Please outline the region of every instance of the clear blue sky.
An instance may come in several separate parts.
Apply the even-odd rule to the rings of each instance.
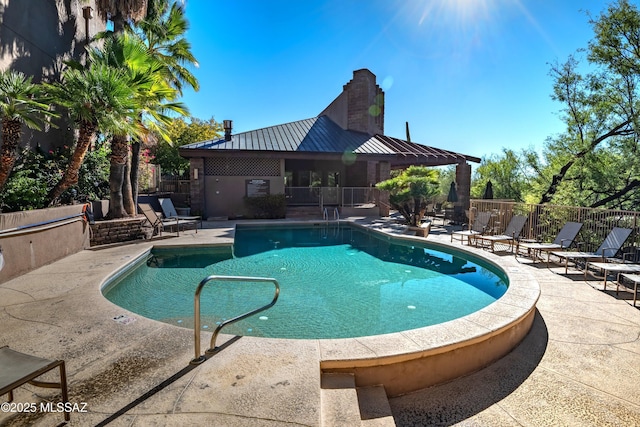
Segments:
[[[200,92],[187,91],[182,99],[196,118],[233,119],[236,133],[317,116],[341,91],[356,69],[369,68],[386,94],[385,117],[385,135],[405,138],[405,121],[409,121],[412,141],[479,157],[501,152],[503,147],[519,150],[528,147],[541,149],[546,138],[564,130],[557,114],[561,106],[551,100],[552,80],[549,74],[549,63],[564,61],[579,48],[586,47],[593,34],[586,11],[597,17],[609,2],[590,0],[255,0],[220,1],[188,0],[186,10],[190,25],[188,37],[200,66],[194,71],[201,84]]]

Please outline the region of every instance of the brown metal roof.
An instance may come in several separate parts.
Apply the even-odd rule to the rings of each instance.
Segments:
[[[291,157],[294,153],[297,157],[304,153],[342,156],[346,152],[352,152],[361,156],[370,157],[388,161],[394,166],[400,166],[414,164],[432,165],[433,166],[459,163],[465,161],[480,162],[479,158],[419,144],[383,135],[372,135],[343,129],[325,115],[321,116],[232,135],[230,142],[220,139],[204,141],[186,145],[180,147],[180,154],[186,157],[209,155],[214,151],[218,153],[244,152],[279,153],[283,158]]]

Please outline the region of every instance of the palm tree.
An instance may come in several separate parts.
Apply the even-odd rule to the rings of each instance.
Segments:
[[[90,49],[88,55],[90,63],[121,69],[136,84],[131,86],[136,94],[148,79],[144,77],[150,65],[145,46],[137,38],[133,38],[123,33],[119,34],[108,32],[100,36],[103,40],[103,47]],[[112,219],[122,218],[135,213],[134,203],[130,195],[131,191],[125,184],[129,182],[128,175],[130,167],[130,159],[129,155],[130,137],[125,134],[119,133],[112,136],[110,143],[111,148],[109,181],[110,191],[110,197],[109,210],[106,216]]]
[[[185,37],[188,26],[184,11],[177,3],[173,3],[170,8],[168,0],[156,0],[151,2],[149,9],[151,12],[148,17],[137,24],[138,33],[146,45],[149,54],[162,65],[163,70],[159,71],[164,77],[166,83],[177,90],[175,96],[167,99],[172,102],[176,97],[181,95],[184,83],[197,91],[199,87],[198,81],[192,73],[188,70],[187,66],[197,66],[197,62],[191,51],[191,46]],[[138,171],[141,145],[139,140],[134,140],[132,146],[132,155],[130,179],[133,192],[133,201],[137,200],[138,184]],[[182,114],[187,115],[186,109]]]
[[[17,156],[16,151],[22,135],[22,124],[26,124],[29,128],[39,130],[43,118],[55,116],[41,96],[41,87],[31,82],[31,77],[27,77],[22,73],[11,70],[0,71],[0,115],[2,119],[2,144],[0,152],[0,191],[3,187],[13,168]]]
[[[127,212],[134,215],[136,211],[132,196],[124,198],[128,201],[126,210],[124,210],[123,195],[123,187],[131,192],[129,185],[123,186],[124,179],[127,174],[130,164],[130,159],[128,154],[129,138],[119,134],[112,142],[112,149],[110,173],[110,188],[111,196],[108,216],[115,218],[122,218]],[[123,34],[126,29],[131,29],[128,23],[135,23],[145,17],[149,6],[147,0],[96,0],[96,7],[100,16],[105,20],[113,21],[115,34]],[[151,0],[151,9],[155,10],[153,6],[158,0]]]
[[[96,0],[96,7],[99,14],[104,20],[110,19],[114,24],[114,31],[117,33],[122,33],[129,22],[136,22],[143,18],[147,14],[148,0]]]
[[[165,66],[168,72],[167,77],[170,85],[178,90],[180,96],[182,94],[182,90],[185,83],[195,90],[199,90],[199,84],[195,76],[188,70],[187,66],[198,66],[197,61],[191,51],[191,46],[185,37],[189,26],[182,7],[174,2],[169,9],[167,1],[160,1],[156,12],[137,24],[138,28],[150,54]]]
[[[190,51],[190,46],[184,37],[188,25],[182,9],[174,4],[170,9],[169,0],[98,0],[96,4],[99,13],[103,18],[114,20],[114,32],[123,33],[125,29],[135,34],[145,42],[149,54],[165,66],[153,69],[158,79],[152,91],[147,91],[145,98],[147,102],[144,113],[140,115],[139,126],[143,132],[133,139],[128,185],[119,185],[120,173],[114,173],[110,180],[110,185],[114,192],[111,196],[120,201],[117,189],[122,188],[124,193],[122,197],[125,210],[132,214],[136,212],[135,205],[138,188],[138,169],[140,154],[140,138],[144,138],[144,128],[149,132],[154,128],[158,128],[160,135],[166,134],[161,128],[161,123],[169,120],[161,111],[172,110],[186,116],[186,110],[182,105],[175,103],[163,103],[167,100],[174,101],[181,92],[183,81],[197,90],[198,86],[196,78],[183,66],[197,63]],[[124,139],[119,137],[112,144],[112,150],[116,149],[116,154],[112,156],[112,161],[122,162],[125,146]],[[138,22],[138,28],[134,29],[127,24],[141,20],[147,12],[149,17],[147,21]],[[121,208],[116,206],[117,212],[110,212],[111,217],[115,217],[122,213]],[[154,121],[150,123],[144,119],[144,115],[153,117]],[[177,92],[168,91],[172,86]],[[124,163],[125,179],[127,163]],[[165,92],[164,98],[159,94]],[[165,80],[164,84],[159,80]]]
[[[164,67],[154,58],[150,56],[146,47],[137,36],[130,34],[111,34],[104,36],[103,49],[94,48],[88,52],[92,64],[100,64],[120,69],[129,76],[137,107],[132,124],[136,129],[132,136],[136,140],[146,137],[150,131],[149,128],[153,128],[161,134],[166,134],[163,128],[170,120],[164,113],[170,110],[179,114],[187,114],[180,104],[164,102],[168,99],[174,99],[177,91],[166,84],[164,76]],[[137,213],[127,173],[129,164],[129,136],[121,133],[115,133],[111,141],[110,188],[109,218],[120,218]]]
[[[78,182],[78,172],[91,142],[98,131],[102,133],[120,133],[132,130],[131,119],[137,107],[130,79],[123,71],[99,64],[93,64],[84,69],[68,69],[64,72],[60,83],[48,86],[51,93],[60,105],[66,108],[69,114],[78,127],[79,132],[75,150],[61,179],[48,194],[49,205],[53,205],[65,190]]]

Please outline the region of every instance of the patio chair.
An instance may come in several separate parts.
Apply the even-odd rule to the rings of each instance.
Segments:
[[[521,248],[526,249],[534,261],[538,258],[541,258],[542,252],[547,252],[547,266],[549,263],[550,257],[550,253],[555,250],[567,250],[573,243],[582,227],[583,223],[573,222],[567,222],[558,233],[552,243],[534,242],[517,242],[515,254],[517,256]]]
[[[179,218],[163,219],[160,217],[158,215],[150,204],[144,203],[139,203],[138,206],[140,210],[150,224],[153,229],[153,235],[157,234],[161,236],[163,231],[165,227],[176,227],[179,236]]]
[[[434,221],[436,217],[435,205],[433,204],[427,204],[427,206],[424,215],[425,218],[433,218]]]
[[[487,226],[491,217],[491,212],[480,212],[477,213],[472,226],[468,230],[456,231],[451,234],[451,243],[455,239],[460,240],[461,245],[466,237],[469,246],[471,243],[471,238],[476,235],[484,233]]]
[[[614,257],[619,251],[626,240],[632,234],[632,229],[626,228],[614,227],[599,247],[595,252],[589,252],[569,251],[565,252],[559,251],[554,251],[550,253],[564,261],[565,271],[566,275],[568,271],[568,263],[571,258],[576,264],[579,259],[585,261],[585,268],[588,261],[597,260],[604,262],[610,257]]]
[[[23,385],[28,383],[37,387],[52,388],[61,388],[62,404],[68,403],[68,394],[66,373],[64,360],[49,360],[12,350],[7,345],[0,348],[0,395],[8,394],[8,402],[13,402],[13,390]],[[56,368],[59,368],[60,376],[60,382],[48,382],[35,380],[36,378]],[[64,415],[65,422],[70,420],[70,413],[65,410]]]
[[[480,240],[484,248],[485,241],[489,243],[491,251],[495,251],[495,243],[505,243],[509,244],[510,251],[512,249],[515,243],[519,238],[521,233],[528,218],[522,215],[513,215],[503,234],[495,235],[489,235],[481,234],[474,236],[476,247],[477,247]]]
[[[178,218],[183,225],[190,224],[195,224],[195,229],[197,234],[197,228],[198,221],[200,224],[200,228],[202,228],[202,216],[179,215],[171,199],[169,198],[158,198],[165,219],[169,219]]]

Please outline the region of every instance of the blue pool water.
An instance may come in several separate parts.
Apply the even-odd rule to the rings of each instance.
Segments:
[[[234,248],[198,248],[154,249],[149,258],[104,287],[105,296],[114,303],[146,317],[185,327],[193,327],[193,303],[195,288],[202,279],[210,274],[223,275],[272,277],[279,281],[281,288],[280,299],[272,308],[225,328],[224,333],[265,337],[294,338],[339,338],[365,336],[402,331],[444,322],[472,313],[492,303],[507,290],[506,276],[480,258],[473,258],[461,252],[442,252],[424,244],[407,243],[347,225],[321,225],[315,227],[263,228],[249,227],[236,229]],[[205,287],[201,296],[202,328],[213,330],[218,322],[269,303],[275,293],[271,283],[212,282]]]

